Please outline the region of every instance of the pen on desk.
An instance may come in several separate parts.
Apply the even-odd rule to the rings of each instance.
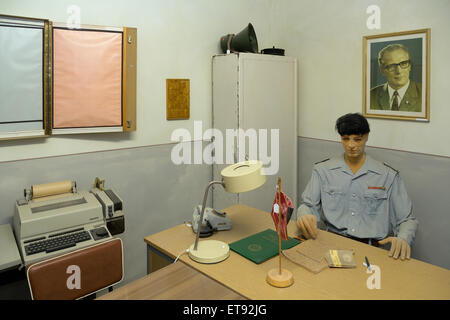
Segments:
[[[368,260],[367,256],[365,256],[366,265],[369,270],[370,270],[370,264]]]

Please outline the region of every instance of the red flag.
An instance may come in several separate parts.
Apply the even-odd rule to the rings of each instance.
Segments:
[[[277,191],[275,197],[272,208],[271,215],[278,233],[280,237],[284,240],[288,240],[287,225],[289,221],[293,211],[293,204],[290,198],[285,194],[281,190],[281,193],[277,186]],[[277,213],[281,211],[281,221],[280,230],[278,230],[279,226],[279,213]],[[276,209],[278,205],[278,211]]]

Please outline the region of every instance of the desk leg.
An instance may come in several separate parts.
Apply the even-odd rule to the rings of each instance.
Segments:
[[[155,248],[147,244],[147,274],[151,274],[150,273],[162,268],[174,262],[175,259],[172,258]]]

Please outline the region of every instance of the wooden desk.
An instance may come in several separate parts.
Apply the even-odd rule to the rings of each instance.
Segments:
[[[354,249],[355,255],[356,268],[350,269],[337,269],[329,268],[317,274],[312,273],[301,267],[289,261],[283,257],[283,267],[291,271],[294,276],[294,284],[287,288],[275,288],[266,283],[266,275],[269,270],[278,266],[278,258],[273,258],[258,265],[232,251],[229,258],[217,264],[201,264],[191,260],[187,254],[180,256],[181,261],[247,298],[252,299],[360,299],[450,299],[450,271],[415,259],[403,261],[389,258],[386,250],[367,245],[335,234],[327,235],[335,238],[336,244],[339,249]],[[269,213],[243,205],[235,205],[224,210],[231,220],[233,225],[231,230],[218,232],[208,239],[215,239],[230,243],[266,229],[274,227]],[[173,259],[181,252],[187,249],[196,240],[192,229],[182,224],[144,238],[150,251],[168,259]],[[367,289],[366,280],[371,276],[362,264],[366,255],[371,264],[379,266],[381,271],[381,289]],[[291,222],[288,226],[289,235],[297,235],[297,226]]]
[[[210,299],[219,300],[243,300],[245,298],[223,286],[199,272],[181,262],[176,262],[135,281],[118,288],[113,291],[98,298],[98,300],[206,300]]]

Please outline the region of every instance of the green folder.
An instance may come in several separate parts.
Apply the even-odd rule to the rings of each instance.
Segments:
[[[279,251],[278,236],[277,232],[271,229],[266,230],[242,239],[229,244],[229,248],[244,257],[258,264],[278,255]],[[300,241],[289,237],[289,240],[281,240],[281,245],[282,249],[288,249],[293,247],[296,245],[301,243]]]

